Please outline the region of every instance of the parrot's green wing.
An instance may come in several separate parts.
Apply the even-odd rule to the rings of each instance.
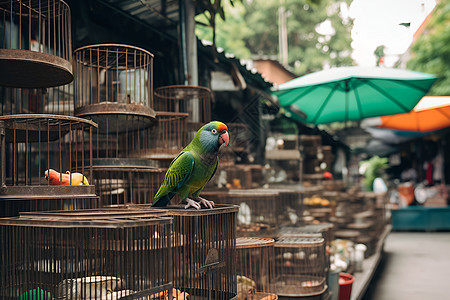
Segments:
[[[207,182],[209,182],[214,176],[217,170],[219,161],[219,158],[217,158],[217,161],[214,167],[214,169],[212,173]],[[194,197],[198,197],[199,195],[202,191],[204,187],[200,189],[193,193],[193,195]]]
[[[187,152],[181,152],[171,163],[167,171],[164,179],[159,189],[154,198],[152,206],[165,206],[170,200],[173,196],[175,191],[183,185],[186,180],[190,177],[194,164],[194,158],[190,152],[186,151]],[[165,203],[159,203],[163,205],[157,205],[160,200]]]

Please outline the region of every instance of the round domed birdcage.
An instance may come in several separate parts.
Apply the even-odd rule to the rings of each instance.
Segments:
[[[27,1],[17,0],[15,1],[0,1],[0,8],[0,63],[0,86],[35,88],[53,87],[69,83],[73,80],[72,67],[71,24],[70,7],[62,0],[31,0]]]
[[[155,122],[155,112],[153,108],[153,54],[143,49],[133,46],[117,44],[100,44],[81,47],[74,51],[74,115],[91,119],[98,123],[100,133],[116,132],[117,127],[122,133],[133,124],[133,130],[150,126]]]

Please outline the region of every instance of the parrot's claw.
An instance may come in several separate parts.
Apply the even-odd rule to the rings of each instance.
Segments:
[[[187,198],[186,197],[187,206],[186,204],[185,209],[187,209],[192,206],[193,207],[197,209],[200,209],[201,207],[199,203],[194,200]]]
[[[215,208],[215,204],[214,201],[210,201],[200,197],[197,197],[201,200],[199,202],[205,206],[206,207],[212,209],[214,206]]]

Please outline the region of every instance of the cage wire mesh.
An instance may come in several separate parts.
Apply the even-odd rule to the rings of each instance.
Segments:
[[[2,240],[7,242],[1,244],[2,259],[0,281],[0,294],[2,299],[11,299],[26,298],[38,295],[43,299],[117,299],[128,296],[134,299],[150,299],[152,294],[155,299],[160,291],[171,290],[171,271],[171,218],[152,215],[128,216],[122,212],[120,216],[110,217],[104,214],[99,216],[90,215],[88,219],[77,216],[52,212],[44,216],[30,214],[14,218],[0,219],[0,235]]]
[[[244,237],[240,237],[236,239],[236,261],[238,292],[237,299],[260,299],[268,295],[265,293],[274,293],[274,278],[275,274],[274,253],[274,244],[275,240],[270,238]]]
[[[0,70],[0,86],[38,88],[56,86],[66,84],[73,80],[72,69],[71,23],[70,8],[65,2],[58,0],[31,0],[27,1],[18,0],[14,1],[0,1]]]
[[[173,219],[173,256],[172,261],[173,287],[189,295],[189,299],[231,299],[236,297],[237,290],[236,275],[236,215],[238,210],[238,206],[216,204],[215,209],[205,209],[195,210],[185,209],[181,206],[168,206],[163,208]],[[129,209],[145,209],[150,205],[132,205]]]
[[[93,128],[97,126],[94,122],[79,118],[67,116],[40,114],[26,114],[22,115],[14,115],[0,116],[1,162],[1,182],[3,187],[0,196],[1,205],[3,209],[1,215],[6,216],[16,215],[22,204],[24,210],[31,209],[41,210],[46,209],[95,208],[98,202],[93,187],[89,182],[92,178],[92,173],[88,171],[88,167],[92,162],[92,150],[89,138]]]
[[[313,296],[323,294],[327,288],[326,283],[327,274],[329,265],[326,253],[325,242],[323,238],[309,237],[285,237],[277,239],[274,246],[275,252],[276,294],[280,296]]]

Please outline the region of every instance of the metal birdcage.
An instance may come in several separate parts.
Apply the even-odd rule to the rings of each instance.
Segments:
[[[189,113],[188,122],[189,130],[198,130],[203,124],[211,121],[211,103],[213,95],[209,88],[197,86],[190,86],[175,85],[171,86],[165,86],[155,89],[154,97],[155,105],[155,110],[160,112]]]
[[[124,160],[128,165],[122,167],[118,166],[114,167],[107,166],[105,167],[97,166],[93,168],[93,175],[96,192],[99,197],[102,204],[108,206],[112,205],[131,204],[151,204],[156,193],[164,177],[165,173],[163,169],[149,167],[143,168],[132,164],[132,160]]]
[[[216,205],[215,209],[185,209],[181,206],[168,206],[162,209],[167,211],[167,215],[173,217],[173,257],[172,261],[173,283],[174,288],[189,294],[189,299],[230,299],[235,298],[237,293],[236,274],[236,215],[239,207],[232,205]],[[150,205],[133,205],[129,209],[146,209]]]
[[[25,115],[16,115],[0,116],[1,158],[1,187],[0,200],[3,210],[2,216],[15,216],[22,205],[24,210],[29,209],[33,210],[75,208],[95,208],[98,202],[93,187],[89,182],[92,178],[92,173],[88,172],[88,167],[92,162],[92,148],[89,142],[92,129],[97,126],[94,122],[76,117],[40,114],[29,114]]]
[[[1,115],[26,114],[52,114],[73,116],[73,84],[67,84],[58,87],[42,88],[24,88],[0,87]]]
[[[16,0],[14,1],[0,1],[0,70],[0,85],[5,86],[25,88],[39,88],[63,85],[73,81],[72,68],[71,22],[70,7],[62,0],[32,0],[26,1]]]
[[[74,212],[49,212],[45,214],[27,214],[14,218],[0,219],[0,234],[2,241],[7,241],[1,244],[2,261],[0,276],[0,298],[5,299],[31,298],[48,299],[117,299],[127,296],[137,299],[149,299],[153,295],[159,295],[160,291],[171,290],[171,240],[172,218],[155,215],[151,213],[136,216],[122,211],[118,214],[113,214],[109,211],[91,213],[72,211]]]
[[[238,299],[258,299],[258,292],[274,293],[274,284],[275,268],[274,261],[274,246],[275,240],[270,238],[241,237],[236,239],[236,264],[238,280]]]
[[[275,233],[274,231],[278,225],[277,221],[280,209],[278,202],[279,193],[271,190],[254,189],[244,190],[246,189],[239,190],[234,190],[224,191],[218,192],[210,191],[202,193],[203,197],[221,204],[226,203],[230,203],[239,206],[239,211],[237,217],[237,233],[239,237],[273,237]]]
[[[99,124],[99,132],[103,134],[124,132],[128,129],[134,130],[151,126],[155,120],[155,112],[153,108],[153,54],[145,50],[133,46],[116,44],[100,44],[98,45],[91,45],[79,48],[74,51],[74,112],[75,116],[90,118]]]
[[[135,139],[129,147],[132,148],[131,157],[148,158],[164,162],[166,160],[170,162],[188,143],[187,136],[187,120],[188,114],[184,113],[178,113],[162,112],[156,111],[156,117],[158,122],[155,126],[139,131],[139,139]]]
[[[274,246],[275,250],[276,282],[276,294],[280,296],[290,297],[309,296],[314,296],[323,294],[327,290],[326,281],[328,273],[329,264],[326,253],[325,239],[316,237],[282,237],[277,240]]]
[[[271,189],[277,191],[279,195],[278,204],[281,208],[278,215],[278,223],[280,226],[291,225],[295,225],[301,223],[302,219],[303,210],[302,199],[302,194],[294,189],[290,190],[291,189]]]

